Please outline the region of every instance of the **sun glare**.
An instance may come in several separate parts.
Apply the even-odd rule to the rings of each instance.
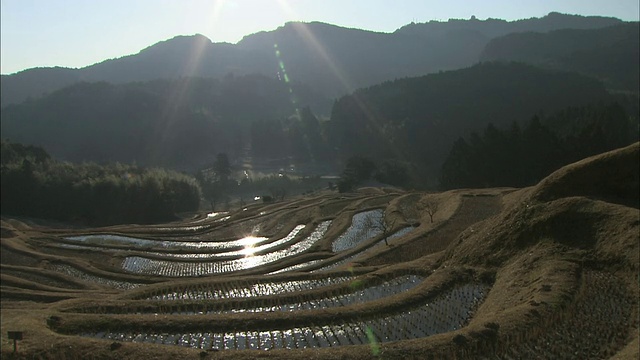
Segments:
[[[246,247],[250,246],[252,247],[257,244],[269,238],[264,237],[246,236],[246,237],[239,239],[238,242],[241,245]]]
[[[249,257],[253,256],[256,250],[256,248],[251,245],[246,245],[243,250],[240,251],[240,254],[244,255],[245,257]]]
[[[302,23],[293,24],[294,28],[303,38],[308,46],[324,61],[340,82],[346,91],[349,92],[353,89],[353,86],[344,72],[335,62],[323,46],[309,29],[306,24]],[[290,5],[288,0],[276,0],[279,6],[288,17],[292,19],[300,19],[300,17],[293,9]]]
[[[246,257],[250,257],[254,255],[254,253],[259,249],[255,246],[269,238],[263,237],[247,236],[238,240],[238,244],[244,247],[244,248],[238,252]]]
[[[165,119],[164,123],[167,124],[163,132],[165,136],[167,136],[172,123],[176,120],[176,116],[184,101],[186,95],[189,90],[192,78],[199,76],[199,69],[208,46],[211,43],[204,38],[199,38],[192,42],[192,46],[184,64],[184,66],[179,73],[184,74],[185,78],[181,80],[171,93],[169,100],[161,116]],[[205,19],[204,23],[205,33],[212,33],[222,14],[224,9],[228,2],[227,0],[220,0],[212,3],[210,8],[202,10],[208,15]],[[188,23],[189,19],[186,18],[182,20]]]
[[[309,29],[306,23],[299,22],[292,25],[297,33],[304,39],[307,46],[319,56],[327,65],[331,71],[336,77],[346,92],[350,93],[355,87],[349,79],[345,72],[337,64],[330,54],[316,37]],[[357,106],[362,110],[370,124],[377,129],[376,117],[371,108],[357,94],[353,94],[353,98]],[[291,19],[301,19],[291,6],[288,0],[276,0],[283,12]],[[276,57],[279,62],[279,78],[284,78],[285,83],[290,83],[289,74],[287,74],[280,56],[281,52],[276,43],[274,45]],[[398,154],[400,150],[394,148],[393,150]]]

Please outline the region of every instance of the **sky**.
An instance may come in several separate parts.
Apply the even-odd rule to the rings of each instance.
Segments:
[[[571,14],[609,16],[628,21],[639,21],[639,0],[386,0],[0,0],[0,74],[11,74],[28,68],[56,66],[75,68],[85,67],[104,60],[137,53],[144,48],[179,35],[203,34],[213,41],[235,43],[251,33],[274,30],[289,21],[319,21],[341,26],[390,33],[411,22],[425,22],[433,20],[467,19],[474,15],[479,19],[496,18],[510,21],[543,16],[553,11]]]

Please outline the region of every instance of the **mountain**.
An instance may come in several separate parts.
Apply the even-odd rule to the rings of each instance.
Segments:
[[[485,45],[494,37],[517,31],[536,31],[543,32],[566,28],[586,29],[603,27],[621,23],[617,18],[587,17],[552,13],[542,18],[509,22],[501,20],[454,20],[407,25],[393,33],[379,33],[365,30],[351,29],[316,22],[308,23],[288,23],[278,29],[246,36],[238,44],[214,43],[202,35],[180,36],[152,45],[137,54],[109,60],[79,69],[45,68],[27,70],[11,75],[2,75],[0,98],[0,105],[4,106],[40,96],[79,81],[104,81],[116,83],[185,77],[210,77],[219,78],[228,74],[243,75],[256,73],[307,84],[325,96],[338,97],[362,87],[370,86],[383,81],[469,66],[476,63]]]
[[[338,100],[333,108],[328,131],[331,144],[345,159],[356,154],[378,159],[400,159],[414,164],[423,170],[423,183],[435,182],[443,162],[454,141],[459,137],[482,129],[491,123],[497,127],[506,127],[514,121],[522,123],[531,119],[535,114],[555,112],[567,107],[584,105],[602,101],[610,101],[611,97],[600,82],[594,79],[574,73],[546,70],[520,63],[482,63],[469,68],[392,81],[357,91]]]
[[[487,45],[479,58],[483,61],[521,61],[545,67],[570,71],[574,71],[593,76],[605,82],[608,88],[619,90],[638,92],[640,85],[640,23],[632,22],[603,28],[583,30],[571,29],[558,30],[546,33],[527,32],[523,33],[514,33],[493,39]]]
[[[261,64],[268,63],[263,55],[245,51],[231,44],[213,43],[203,35],[179,36],[156,44],[144,49],[137,54],[109,60],[80,69],[42,68],[26,70],[13,75],[2,75],[0,101],[3,106],[20,102],[30,97],[35,98],[68,85],[82,81],[87,82],[106,81],[114,84],[159,79],[176,79],[182,77],[203,77],[220,78],[228,74],[243,75],[250,73],[269,73]]]
[[[447,22],[433,21],[422,23],[412,23],[402,27],[395,32],[407,35],[413,35],[430,38],[446,37],[450,32],[475,32],[487,38],[493,38],[503,36],[510,33],[529,32],[548,32],[561,29],[595,29],[619,24],[623,22],[615,18],[595,16],[585,16],[556,13],[552,12],[541,18],[534,18],[511,21],[490,18],[485,20],[480,20],[474,17],[469,20],[459,19],[451,19]]]
[[[280,81],[259,75],[229,76],[222,79],[184,78],[177,80],[159,80],[115,85],[104,82],[78,83],[54,92],[41,98],[1,108],[1,134],[12,141],[42,146],[56,158],[76,162],[90,161],[136,163],[147,166],[162,166],[180,170],[192,171],[210,163],[220,151],[235,155],[243,151],[249,130],[254,122],[283,119],[295,114],[298,106],[314,106],[313,100],[321,97],[304,87],[290,87]]]
[[[71,161],[116,161],[191,170],[204,166],[220,152],[227,152],[232,160],[242,158],[248,149],[253,149],[253,157],[268,159],[292,157],[301,161],[324,161],[345,160],[354,155],[364,155],[377,159],[391,159],[411,163],[435,177],[454,140],[491,124],[505,126],[513,121],[525,122],[538,113],[549,113],[572,106],[578,106],[611,99],[601,82],[573,73],[546,70],[520,63],[483,63],[469,68],[386,82],[340,98],[334,103],[329,121],[319,121],[308,109],[323,106],[313,102],[321,96],[302,86],[290,86],[284,82],[259,75],[227,76],[222,79],[186,78],[179,80],[159,80],[115,85],[107,83],[78,83],[43,97],[0,109],[2,136],[12,141],[42,146],[56,158]]]

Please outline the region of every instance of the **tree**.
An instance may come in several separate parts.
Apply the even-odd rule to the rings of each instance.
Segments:
[[[210,203],[211,211],[215,211],[216,204],[224,200],[225,195],[225,191],[224,184],[216,179],[216,177],[211,169],[204,169],[199,171],[196,178],[200,184],[204,198]]]
[[[468,187],[470,183],[471,174],[474,169],[471,161],[472,153],[472,147],[461,137],[454,143],[450,152],[442,167],[440,182],[441,186],[445,189]]]
[[[349,158],[341,176],[338,186],[340,192],[344,192],[351,191],[358,184],[371,178],[372,175],[376,169],[375,165],[372,161],[365,157],[359,156],[354,156]]]
[[[3,214],[21,215],[68,221],[80,221],[93,225],[109,225],[119,223],[146,223],[171,220],[176,212],[197,210],[201,197],[200,188],[193,179],[185,175],[161,169],[143,169],[128,165],[116,164],[101,166],[94,164],[74,164],[55,161],[42,149],[25,147],[18,144],[3,144],[3,148],[10,156],[5,156],[0,170],[2,179],[0,203]]]
[[[231,174],[231,166],[228,157],[226,153],[220,153],[216,155],[216,159],[213,164],[213,168],[216,177],[216,181],[224,183],[227,183]]]
[[[430,217],[430,222],[433,223],[433,217],[434,215],[438,210],[439,203],[433,200],[427,200],[425,203],[425,210]]]
[[[365,226],[380,231],[382,235],[384,241],[387,246],[390,246],[388,242],[388,238],[396,224],[397,218],[395,218],[388,224],[386,220],[387,215],[387,211],[385,210],[380,217],[373,219],[375,218],[368,217]]]
[[[196,177],[202,189],[203,196],[207,199],[210,204],[212,211],[215,211],[216,204],[220,202],[226,202],[228,198],[227,192],[230,181],[231,171],[231,166],[226,153],[218,153],[216,159],[210,168],[203,169],[199,171]]]
[[[283,201],[285,197],[287,194],[287,187],[285,183],[279,180],[278,184],[269,188],[269,191],[273,199],[277,199],[281,201]]]

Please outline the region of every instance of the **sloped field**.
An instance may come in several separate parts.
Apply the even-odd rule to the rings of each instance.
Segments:
[[[369,189],[344,197],[329,193],[314,197],[251,207],[176,223],[153,226],[119,226],[98,229],[66,230],[31,227],[14,219],[2,219],[2,357],[32,359],[251,358],[403,359],[407,358],[512,359],[600,359],[615,356],[638,357],[633,341],[638,335],[638,212],[636,188],[638,145],[562,168],[537,186],[525,189],[458,190],[440,194],[406,193]],[[6,332],[25,331],[15,356]],[[607,182],[597,171],[628,164]],[[588,185],[576,172],[598,178],[598,189]],[[432,219],[424,207],[436,204],[438,209]]]

